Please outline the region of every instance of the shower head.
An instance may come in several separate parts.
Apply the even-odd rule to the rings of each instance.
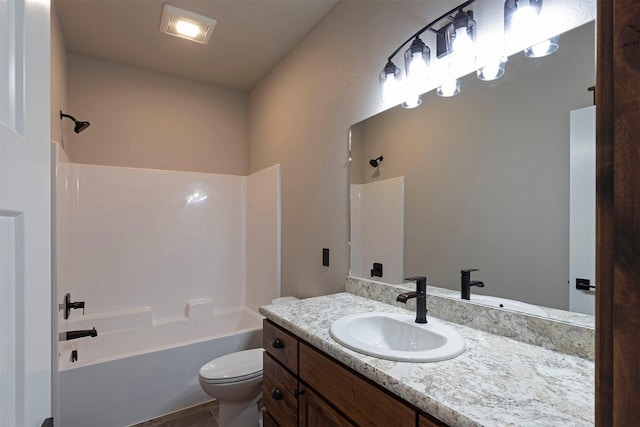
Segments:
[[[80,121],[76,120],[73,116],[65,114],[60,111],[60,119],[62,120],[63,117],[66,117],[72,120],[75,124],[74,131],[76,133],[80,133],[91,125],[88,121]]]
[[[379,157],[375,159],[371,159],[369,162],[370,165],[375,168],[379,166],[380,162],[384,161],[383,160],[383,156],[379,156]]]

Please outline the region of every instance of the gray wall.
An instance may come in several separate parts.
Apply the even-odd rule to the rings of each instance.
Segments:
[[[389,54],[415,31],[459,2],[443,1],[340,1],[314,28],[250,93],[250,170],[255,171],[275,163],[282,164],[282,293],[305,297],[344,290],[344,279],[349,270],[348,251],[348,169],[347,134],[350,126],[386,108],[379,98],[378,75]],[[591,0],[559,0],[554,3],[556,9],[566,13],[561,22],[554,23],[561,32],[593,19],[595,15],[595,3]],[[490,8],[494,13],[495,21],[484,20],[481,25],[501,25],[502,1],[479,1],[473,6],[479,17]],[[323,246],[331,249],[331,267],[321,266],[321,253]]]
[[[248,174],[248,93],[233,90],[69,53],[67,66],[68,74],[68,113],[80,120],[91,121],[91,127],[79,134],[73,133],[73,122],[65,119],[63,128],[65,150],[73,162],[90,164],[244,175]]]

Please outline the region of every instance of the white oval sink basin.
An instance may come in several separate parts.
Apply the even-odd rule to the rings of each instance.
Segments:
[[[470,301],[481,304],[490,306],[496,308],[501,308],[533,315],[548,317],[548,313],[539,307],[518,301],[503,298],[481,295],[471,295]]]
[[[415,315],[378,312],[369,312],[345,316],[335,321],[330,328],[330,333],[333,339],[349,349],[368,355],[389,360],[415,362],[429,362],[446,360],[456,357],[465,351],[465,342],[458,332],[432,319],[428,319],[428,323],[424,324],[415,323]]]

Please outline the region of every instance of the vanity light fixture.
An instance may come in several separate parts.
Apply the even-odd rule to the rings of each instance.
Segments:
[[[193,41],[202,44],[208,44],[210,40],[212,33],[217,23],[215,19],[211,18],[183,9],[171,5],[165,4],[163,7],[160,26],[160,32],[170,35]]]
[[[420,94],[425,81],[428,77],[428,68],[430,61],[430,49],[419,37],[429,29],[437,34],[438,58],[452,52],[456,54],[450,59],[457,65],[458,61],[463,62],[475,59],[475,53],[471,51],[474,43],[476,25],[472,18],[472,12],[463,10],[476,0],[468,0],[442,15],[419,30],[403,43],[388,57],[387,62],[379,77],[382,97],[384,102],[389,105],[394,105],[403,101],[402,106],[406,108],[412,108],[421,104]],[[401,70],[393,64],[393,59],[410,41],[411,45],[404,53],[405,65],[405,77],[403,80]],[[434,30],[433,27],[445,19],[453,21],[439,30]],[[450,46],[446,45],[447,35],[448,30]],[[457,11],[455,16],[450,16]]]
[[[530,41],[537,35],[541,27],[540,16],[543,0],[506,0],[504,4],[504,29],[505,37],[510,44],[519,44]],[[558,48],[559,36],[556,36],[532,46],[524,50],[525,56],[534,58],[541,57],[554,53]]]

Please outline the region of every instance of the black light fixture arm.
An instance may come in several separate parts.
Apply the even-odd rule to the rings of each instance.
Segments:
[[[410,42],[418,37],[426,31],[430,29],[439,22],[448,17],[453,13],[457,11],[461,11],[466,7],[475,2],[477,0],[467,0],[467,1],[456,7],[448,11],[419,30],[397,48],[388,58],[388,62],[391,62],[392,58],[405,46]]]

